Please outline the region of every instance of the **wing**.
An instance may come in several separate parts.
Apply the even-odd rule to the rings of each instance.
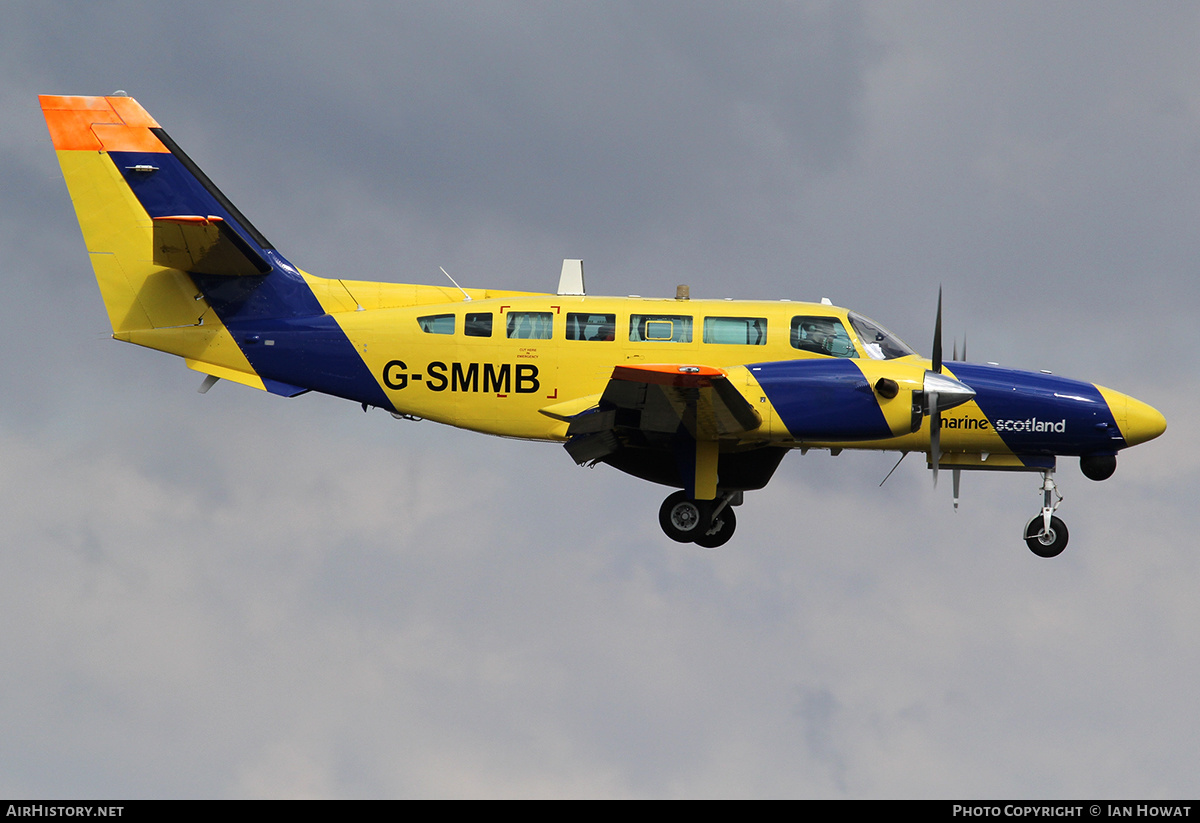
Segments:
[[[692,461],[698,488],[715,487],[718,445],[720,440],[736,440],[761,425],[761,416],[732,383],[724,370],[706,366],[668,364],[616,366],[605,389],[593,406],[569,417],[567,451],[578,464],[600,461],[614,453],[623,445],[634,444],[654,448],[677,449],[681,440],[690,441],[694,446]]]

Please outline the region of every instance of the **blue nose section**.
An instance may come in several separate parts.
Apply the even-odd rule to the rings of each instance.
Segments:
[[[995,431],[1014,453],[1076,455],[1113,452],[1128,445],[1105,398],[1093,384],[1052,375],[975,364],[953,363],[954,375],[976,391],[975,401]]]

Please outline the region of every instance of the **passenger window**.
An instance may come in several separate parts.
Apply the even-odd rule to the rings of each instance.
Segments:
[[[550,339],[552,335],[552,322],[553,314],[549,312],[507,312],[507,337],[511,339]]]
[[[465,316],[464,331],[466,336],[479,337],[492,337],[492,313],[487,313],[467,313]]]
[[[703,334],[703,342],[708,343],[744,345],[765,345],[767,323],[765,318],[730,317],[706,317],[704,321]]]
[[[692,330],[693,318],[689,316],[657,315],[636,315],[631,315],[630,326],[630,341],[635,342],[644,341],[675,342],[692,343]]]
[[[568,313],[566,320],[566,340],[613,341],[615,337],[615,314]]]
[[[841,321],[835,317],[800,316],[792,318],[790,343],[794,348],[823,355],[848,358],[857,358],[858,354]]]
[[[422,331],[427,333],[438,334],[454,334],[455,328],[455,316],[452,314],[438,315],[419,317],[418,322]]]

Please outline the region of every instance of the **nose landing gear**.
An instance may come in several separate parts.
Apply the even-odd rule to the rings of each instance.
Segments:
[[[732,536],[736,527],[736,518],[731,506],[740,493],[734,492],[724,492],[714,500],[694,500],[681,490],[667,497],[660,508],[659,516],[660,526],[669,538],[682,543],[693,542],[703,548],[712,549],[725,544]]]
[[[1065,549],[1069,537],[1067,528],[1061,519],[1057,518],[1054,513],[1063,498],[1058,492],[1053,476],[1053,469],[1042,470],[1043,480],[1043,505],[1041,514],[1030,520],[1025,529],[1024,536],[1027,545],[1034,554],[1040,557],[1049,558],[1059,555]]]

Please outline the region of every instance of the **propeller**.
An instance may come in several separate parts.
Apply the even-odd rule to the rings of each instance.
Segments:
[[[932,356],[933,371],[940,374],[942,370],[942,287],[939,285],[939,292],[936,316]]]
[[[932,369],[926,371],[924,377],[925,414],[930,418],[930,461],[935,487],[937,482],[941,451],[940,445],[941,413],[971,400],[975,395],[975,391],[965,384],[943,373],[942,352],[942,290],[939,286],[939,293],[932,354]],[[957,346],[955,341],[954,358],[957,361]]]

